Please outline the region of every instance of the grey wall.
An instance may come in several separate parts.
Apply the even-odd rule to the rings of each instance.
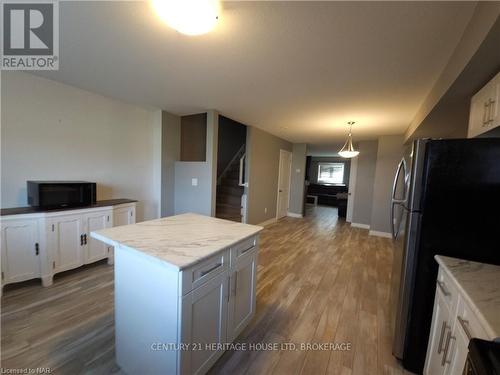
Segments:
[[[164,111],[162,111],[162,138],[161,155],[162,162],[161,171],[161,217],[175,215],[175,162],[180,160],[180,117]]]
[[[309,168],[310,168],[309,174],[310,182],[315,184],[318,183],[318,167],[319,163],[338,162],[344,163],[344,182],[347,187],[349,182],[350,166],[350,160],[340,157],[312,157]]]
[[[292,153],[291,182],[290,191],[289,212],[301,215],[303,215],[304,205],[305,176],[307,148],[307,144],[293,144]]]
[[[249,186],[245,190],[247,197],[247,222],[251,224],[256,224],[261,223],[276,217],[279,160],[280,148],[292,152],[292,144],[289,142],[268,133],[255,127],[247,126],[247,179]]]
[[[179,161],[175,162],[175,177],[174,186],[175,202],[174,206],[175,214],[179,214],[189,212],[199,213],[204,215],[215,216],[216,171],[217,153],[218,121],[218,114],[214,111],[207,111],[207,118],[206,157],[206,162],[189,162]],[[192,178],[197,178],[198,182],[198,186],[192,186]]]
[[[372,208],[374,184],[377,156],[378,141],[365,141],[358,143],[358,148],[360,152],[358,159],[357,174],[353,207],[352,223],[370,225],[372,213]]]
[[[137,199],[137,221],[158,217],[160,209],[160,176],[156,175],[159,166],[161,121],[159,112],[126,103],[57,82],[22,72],[2,71],[1,104],[1,207],[5,208],[26,205],[26,180],[87,180],[97,182],[97,199],[126,198]]]
[[[378,139],[378,145],[376,166],[374,182],[372,211],[371,216],[370,230],[387,233],[391,233],[390,222],[390,212],[392,185],[396,169],[403,155],[404,149],[404,136],[383,136]]]

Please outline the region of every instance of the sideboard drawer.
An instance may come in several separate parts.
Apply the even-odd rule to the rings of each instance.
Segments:
[[[229,250],[225,250],[209,258],[186,269],[181,272],[181,281],[182,295],[184,295],[195,289],[222,272],[229,268]]]
[[[253,249],[258,245],[257,236],[252,236],[242,241],[237,243],[230,248],[231,267],[234,267],[238,259],[245,254],[249,253]]]

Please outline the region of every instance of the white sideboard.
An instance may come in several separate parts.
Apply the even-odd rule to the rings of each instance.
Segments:
[[[500,126],[500,73],[499,73],[472,97],[470,110],[468,132],[468,138],[476,137],[491,130]]]
[[[113,249],[99,241],[90,237],[89,233],[95,230],[135,223],[135,216],[136,202],[127,200],[111,200],[109,205],[100,205],[92,207],[67,210],[20,213],[0,216],[1,238],[1,286],[8,284],[41,277],[43,286],[51,285],[54,274],[79,267],[108,257],[109,264],[113,262]]]
[[[489,265],[436,255],[436,259],[440,266],[438,275],[433,316],[424,370],[424,374],[431,375],[462,375],[467,357],[469,340],[473,338],[480,338],[486,340],[496,340],[500,335],[500,266]]]

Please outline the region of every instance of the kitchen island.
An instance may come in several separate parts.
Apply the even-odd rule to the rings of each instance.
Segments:
[[[91,236],[115,248],[115,332],[116,362],[126,374],[203,374],[208,370],[249,322],[255,313],[255,295],[258,243],[258,235],[262,227],[228,221],[195,214],[185,214],[92,232]]]

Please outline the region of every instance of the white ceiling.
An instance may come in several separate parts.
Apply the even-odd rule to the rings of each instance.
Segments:
[[[208,109],[216,109],[225,115],[248,125],[254,125],[293,142],[322,143],[340,141],[345,137],[347,120],[357,121],[354,130],[354,140],[368,139],[387,134],[399,134],[404,132],[448,60],[474,10],[474,2],[224,2],[224,10],[216,30],[203,36],[190,37],[177,33],[159,21],[147,2],[114,1],[78,2],[60,2],[60,70],[56,72],[35,72],[40,75],[133,103],[160,108],[178,114],[194,113]]]

